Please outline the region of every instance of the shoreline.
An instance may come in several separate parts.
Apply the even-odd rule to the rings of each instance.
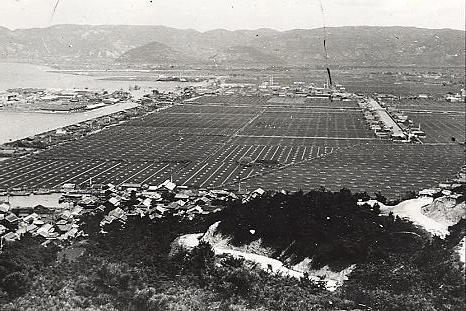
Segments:
[[[0,129],[0,144],[4,144],[10,142],[19,140],[53,130],[87,121],[140,106],[140,104],[133,102],[121,102],[113,105],[91,110],[71,113],[67,112],[43,112],[23,111],[4,111],[9,115],[3,116],[5,119],[3,122],[7,123],[3,131]],[[32,122],[30,119],[35,118],[33,121],[36,125],[41,125],[33,128],[26,128]],[[55,117],[64,117],[58,120],[48,120]],[[0,119],[2,119],[2,110],[0,110]],[[29,120],[25,118],[26,116],[30,116]],[[13,119],[17,116],[16,120]]]

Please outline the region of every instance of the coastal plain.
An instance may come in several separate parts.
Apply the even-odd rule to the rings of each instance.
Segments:
[[[434,136],[424,144],[410,144],[376,139],[364,120],[362,111],[354,101],[328,101],[299,98],[281,98],[277,96],[201,96],[156,112],[108,128],[79,140],[58,145],[38,154],[0,162],[0,189],[6,190],[15,188],[38,189],[59,189],[65,182],[84,187],[94,184],[121,184],[156,185],[170,178],[175,184],[198,188],[254,189],[260,187],[277,190],[313,189],[322,186],[335,191],[345,187],[353,191],[382,192],[388,197],[398,197],[409,191],[417,191],[422,187],[432,187],[442,181],[453,177],[463,164],[464,148],[448,139],[452,133],[464,139],[464,128],[459,121],[445,122],[435,129]],[[418,117],[424,114],[413,104],[411,115]]]

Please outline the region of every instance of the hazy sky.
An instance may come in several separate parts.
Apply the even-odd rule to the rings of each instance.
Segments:
[[[59,0],[56,10],[52,13],[58,0],[0,0],[0,25],[13,29],[20,28],[45,27],[54,24],[123,24],[146,25],[162,25],[179,28],[191,28],[202,31],[219,28],[232,29],[255,29],[265,27],[281,30],[300,28],[314,28],[322,26],[322,17],[319,0],[151,0]],[[431,28],[444,28],[465,29],[465,0],[322,0],[327,26],[362,25],[389,25],[412,26]]]

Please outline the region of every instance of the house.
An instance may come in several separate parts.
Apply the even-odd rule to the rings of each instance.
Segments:
[[[81,201],[77,204],[86,205],[91,205],[95,204],[95,198],[88,196],[84,196],[86,197],[83,197]]]
[[[186,205],[186,201],[181,200],[178,200],[174,202],[176,203],[181,207],[185,205]]]
[[[0,203],[0,212],[5,213],[7,213],[10,209],[10,205],[6,203]]]
[[[83,208],[78,206],[75,206],[71,212],[71,215],[75,216],[80,215],[81,211],[82,213]]]
[[[265,192],[265,190],[261,188],[257,188],[257,189],[251,192],[248,199],[255,198],[262,196]]]
[[[66,129],[60,128],[56,130],[55,134],[58,135],[66,135],[67,133]]]
[[[68,223],[66,220],[62,219],[60,220],[57,222],[56,221],[56,225],[64,225]]]
[[[68,223],[64,223],[66,224],[61,224],[59,225],[57,224],[58,229],[62,232],[67,232],[71,230],[72,229],[72,225]]]
[[[224,190],[211,190],[210,193],[216,196],[228,196],[230,193],[228,191]]]
[[[17,233],[11,232],[8,233],[3,236],[3,239],[7,242],[12,242],[16,241],[20,239],[20,237]]]
[[[419,195],[422,196],[432,196],[439,192],[439,190],[437,189],[424,189],[420,191],[419,190]]]
[[[452,191],[451,190],[447,190],[445,189],[441,191],[442,194],[446,196],[448,196],[452,194]]]
[[[440,188],[447,189],[451,189],[451,184],[447,183],[440,183],[439,186]]]
[[[115,197],[113,197],[111,198],[107,201],[115,206],[119,206],[120,204],[120,199]]]
[[[59,238],[60,234],[56,232],[52,231],[50,233],[49,231],[48,237],[45,238],[49,239],[54,239]]]
[[[147,198],[143,200],[142,205],[144,205],[146,207],[150,207],[152,202],[152,199],[151,198]]]
[[[105,224],[109,224],[113,222],[116,218],[112,216],[106,215],[108,216],[105,216],[103,220],[100,223],[101,226],[104,226]]]
[[[187,200],[189,199],[189,195],[185,193],[181,192],[179,193],[177,193],[174,198],[177,200]]]
[[[453,193],[455,194],[451,194],[450,197],[453,199],[457,200],[463,196],[463,194],[457,193]]]
[[[115,218],[119,218],[124,215],[124,211],[120,208],[118,207],[109,212],[108,216],[114,217]]]
[[[147,189],[147,191],[151,192],[153,191],[157,191],[159,188],[159,186],[153,185],[149,185]]]
[[[74,190],[76,186],[75,184],[71,183],[66,183],[62,185],[62,190]]]
[[[142,190],[141,195],[152,199],[158,201],[162,199],[162,197],[158,192],[152,191],[143,191]]]
[[[149,214],[150,221],[151,220],[152,220],[156,218],[160,218],[159,219],[163,217],[161,214],[155,213],[151,213],[153,214]]]
[[[40,216],[36,213],[35,212],[23,218],[23,221],[27,223],[32,224],[34,221],[35,220],[40,218]]]
[[[98,206],[95,210],[97,211],[104,212],[106,208],[104,205],[102,205]]]
[[[44,241],[42,244],[41,242],[41,246],[46,247],[51,243],[54,241],[51,240],[48,240]]]
[[[17,234],[21,236],[22,235],[24,235],[27,231],[27,225],[23,223],[22,223],[18,225],[18,229],[16,231]]]
[[[12,213],[8,214],[6,217],[5,215],[5,220],[9,222],[10,223],[14,223],[18,221],[19,219],[15,214]]]
[[[71,229],[60,236],[59,239],[65,240],[71,237],[75,237],[77,235],[78,231],[78,229],[74,228]]]
[[[147,209],[142,209],[138,207],[139,208],[137,208],[132,212],[134,213],[128,213],[125,215],[130,216],[138,216],[138,214],[141,218],[145,216],[145,214],[147,211]]]
[[[193,207],[192,208],[187,210],[187,213],[196,214],[203,214],[207,213],[199,206],[197,205]]]
[[[170,191],[172,191],[176,188],[176,184],[175,184],[169,180],[167,180],[161,184],[159,188],[164,188]]]
[[[195,204],[200,205],[205,205],[210,203],[211,201],[210,199],[205,196],[204,196],[200,198],[195,201]]]
[[[74,237],[75,236],[78,234],[78,229],[76,228],[71,228],[73,229],[69,230],[67,234],[70,236]]]
[[[175,202],[172,202],[168,204],[167,207],[169,209],[175,209],[179,208],[179,204]]]
[[[27,226],[26,231],[27,232],[31,233],[35,233],[38,229],[38,226],[34,224],[31,224]]]
[[[37,226],[41,226],[45,224],[45,222],[43,220],[39,219],[35,219],[33,222],[33,224]]]
[[[158,213],[162,214],[169,209],[162,207],[164,206],[158,205],[155,207],[155,211],[160,212]]]
[[[124,183],[120,185],[121,189],[125,189],[130,191],[132,190],[136,191],[142,187],[142,184],[138,183]]]
[[[59,217],[63,219],[68,219],[72,217],[71,215],[71,211],[67,210],[64,210],[64,211],[60,213]]]
[[[37,234],[42,236],[46,238],[48,238],[50,235],[54,230],[52,225],[47,223],[40,227],[36,232]]]
[[[265,192],[265,190],[261,188],[258,188],[252,192],[260,196],[264,194]]]

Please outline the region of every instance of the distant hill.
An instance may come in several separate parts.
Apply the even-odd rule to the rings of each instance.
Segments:
[[[279,56],[275,55],[268,54],[262,51],[257,48],[250,46],[232,46],[225,49],[214,55],[209,58],[210,61],[217,64],[228,65],[241,66],[264,65],[284,65],[285,63]]]
[[[155,41],[144,45],[130,50],[126,52],[115,60],[117,63],[128,64],[191,64],[197,62],[196,58],[190,57],[183,53],[175,50],[164,44]]]
[[[329,57],[329,62],[336,65],[340,64],[351,65],[379,65],[383,64],[398,65],[433,65],[437,66],[464,65],[465,57],[465,31],[445,29],[439,30],[425,29],[410,27],[376,27],[360,26],[358,27],[333,27],[327,28],[327,39],[326,43]],[[314,29],[312,30],[290,30],[269,37],[256,39],[252,44],[262,50],[281,57],[290,63],[297,64],[310,64],[321,63],[324,58],[323,41],[323,29]]]
[[[203,32],[190,29],[183,30],[161,26],[139,26],[117,25],[94,26],[86,25],[56,25],[44,28],[21,29],[12,31],[5,28],[0,28],[0,61],[20,61],[49,64],[93,65],[104,64],[111,66],[125,59],[125,66],[147,64],[166,63],[171,48],[175,52],[171,61],[183,60],[188,64],[210,64],[214,61],[224,65],[255,65],[259,66],[284,65],[305,65],[322,66],[324,62],[323,39],[323,29],[299,29],[279,32],[271,29],[243,30],[231,31],[220,29]],[[465,54],[465,31],[446,29],[437,30],[408,27],[333,27],[327,28],[327,42],[329,61],[332,65],[399,65],[464,66]],[[156,41],[166,57],[156,58],[146,50],[152,47],[143,47]]]

